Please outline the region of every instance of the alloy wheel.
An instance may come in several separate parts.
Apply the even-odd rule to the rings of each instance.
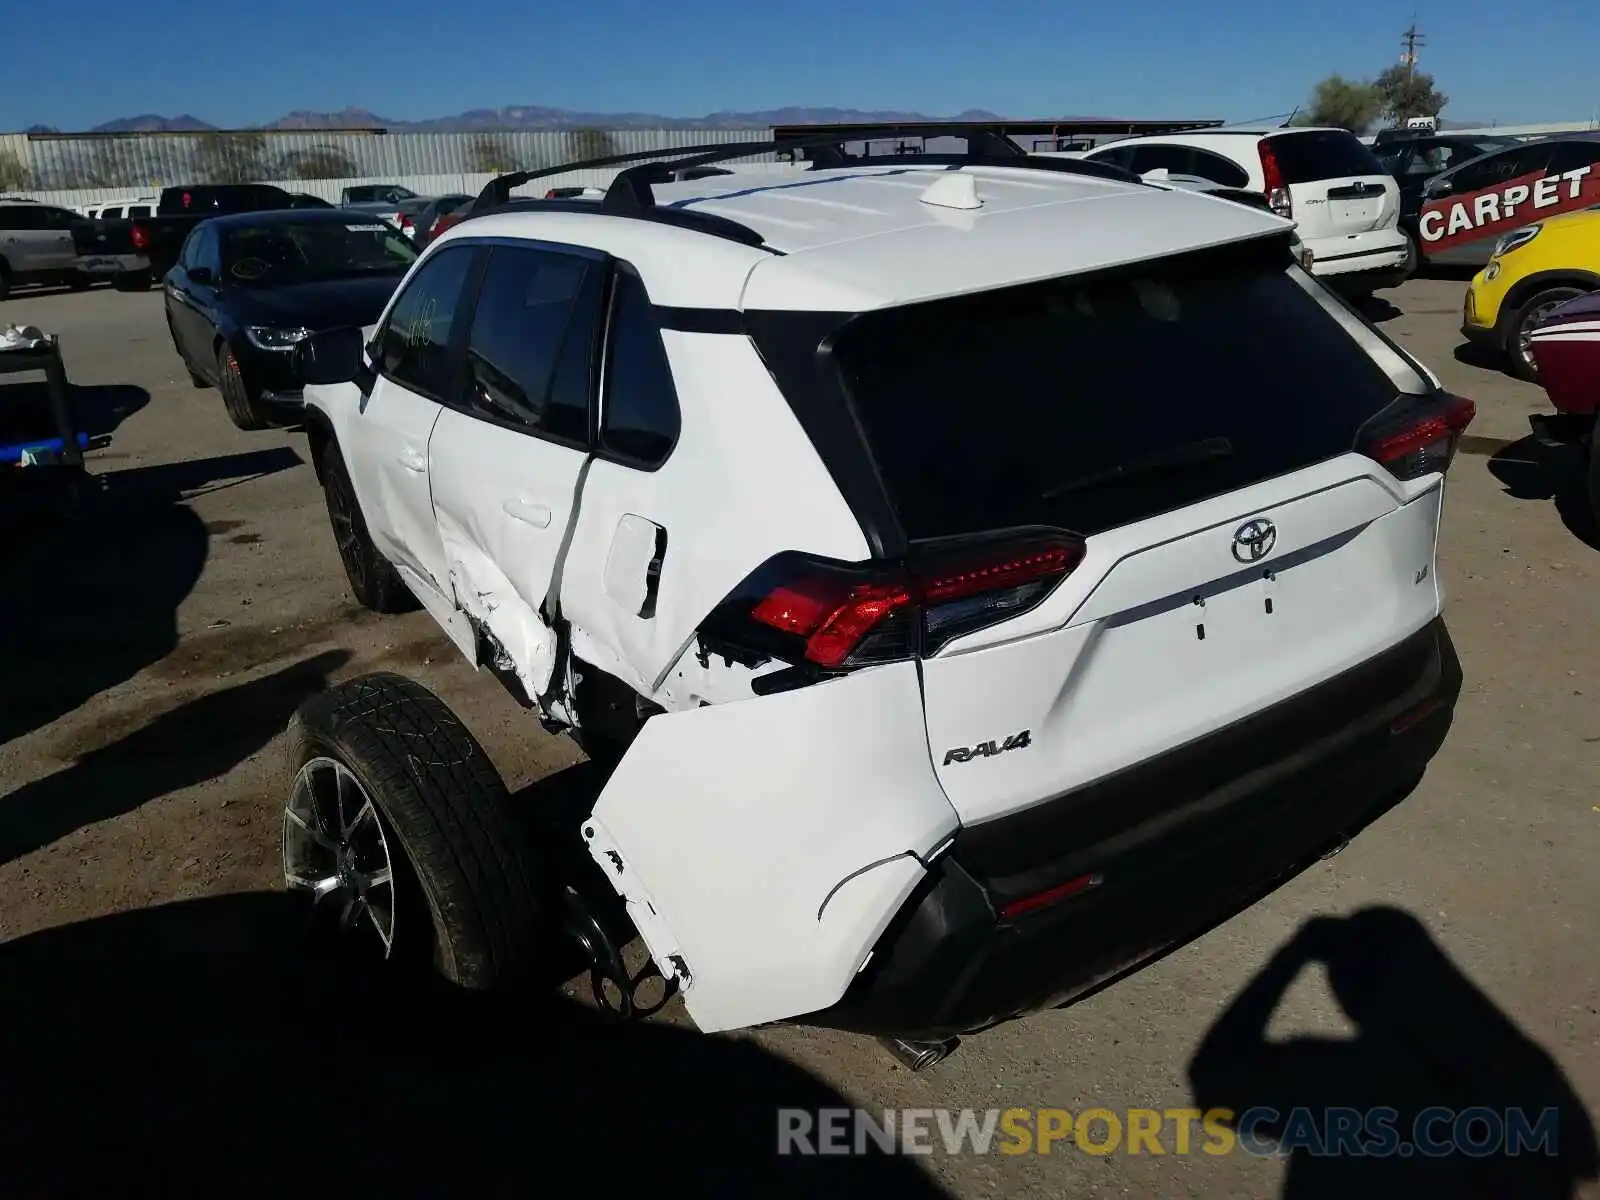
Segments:
[[[385,960],[393,953],[397,911],[393,857],[382,817],[362,783],[346,765],[334,758],[314,757],[297,773],[284,814],[282,852],[286,885],[311,893],[314,912],[331,916],[341,932],[374,935]]]

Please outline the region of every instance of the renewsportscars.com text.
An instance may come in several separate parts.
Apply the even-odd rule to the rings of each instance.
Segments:
[[[943,1154],[1047,1154],[1066,1151],[1092,1154],[1225,1155],[1241,1152],[1265,1158],[1300,1152],[1314,1156],[1409,1157],[1557,1155],[1559,1112],[1555,1109],[1428,1108],[1407,1123],[1394,1108],[1278,1109],[1259,1107],[1244,1110],[1183,1108],[1086,1109],[1076,1114],[1061,1108],[864,1110],[843,1108],[817,1110],[779,1109],[778,1150],[779,1155]]]

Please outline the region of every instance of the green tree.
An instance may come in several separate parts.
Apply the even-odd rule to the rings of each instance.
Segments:
[[[316,146],[306,150],[291,151],[284,156],[281,170],[285,178],[301,180],[347,179],[358,177],[361,172],[352,158],[342,150],[332,146]]]
[[[194,169],[199,177],[196,182],[223,184],[258,182],[266,177],[266,140],[262,133],[210,133],[199,136],[194,158]]]
[[[0,151],[0,190],[27,190],[34,187],[33,173],[22,161],[14,150]]]
[[[595,127],[581,127],[568,132],[566,139],[569,161],[581,161],[611,156],[617,153],[614,140],[609,132]]]
[[[1306,108],[1296,115],[1295,124],[1338,127],[1360,134],[1373,124],[1383,107],[1384,99],[1376,84],[1353,80],[1334,74],[1320,81],[1315,87]]]
[[[1377,77],[1374,84],[1381,98],[1381,113],[1396,125],[1403,125],[1409,117],[1437,117],[1448,103],[1448,96],[1436,90],[1433,76],[1402,64],[1396,64],[1388,68]]]
[[[467,156],[470,169],[475,172],[498,174],[505,174],[522,169],[509,140],[506,136],[491,134],[479,134],[472,139],[467,148]]]

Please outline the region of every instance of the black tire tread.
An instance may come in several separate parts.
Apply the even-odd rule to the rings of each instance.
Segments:
[[[249,394],[248,387],[238,370],[229,366],[231,349],[224,342],[217,349],[219,389],[229,418],[237,428],[246,431],[256,431],[267,428],[270,423],[257,400]]]
[[[541,930],[543,906],[537,856],[511,811],[509,792],[481,745],[442,701],[420,683],[391,672],[367,674],[334,686],[303,704],[290,723],[289,751],[294,771],[316,753],[332,750],[354,769],[398,834],[407,857],[426,894],[434,925],[435,963],[444,977],[461,987],[481,991],[526,971]]]
[[[325,502],[329,491],[336,487],[348,490],[361,555],[365,561],[365,581],[359,584],[340,558],[352,594],[359,603],[370,611],[386,615],[399,614],[415,610],[419,603],[393,566],[377,549],[372,541],[338,444],[330,439],[322,451],[321,463]]]
[[[1588,444],[1588,463],[1586,496],[1593,526],[1596,531],[1600,531],[1600,419],[1591,431]]]

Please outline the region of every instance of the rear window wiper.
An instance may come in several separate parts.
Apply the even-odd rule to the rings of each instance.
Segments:
[[[1054,499],[1067,494],[1088,490],[1110,483],[1122,482],[1135,477],[1162,472],[1170,469],[1202,463],[1230,456],[1234,450],[1228,438],[1219,436],[1204,439],[1161,450],[1053,485],[1041,494],[1042,499]]]

